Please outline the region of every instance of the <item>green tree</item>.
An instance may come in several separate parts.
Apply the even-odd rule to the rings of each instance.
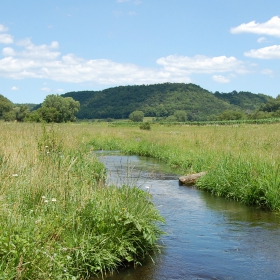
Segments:
[[[157,106],[156,106],[155,110],[156,112],[156,116],[159,117],[164,117],[168,116],[168,112],[164,105],[165,104],[161,104]]]
[[[42,117],[42,119],[48,122],[65,122],[70,121],[72,122],[76,120],[75,114],[79,111],[80,107],[80,102],[76,101],[71,97],[66,97],[64,98],[59,95],[55,95],[53,94],[47,96],[42,104],[41,110],[39,109],[38,109],[40,114]]]
[[[4,120],[7,121],[15,121],[16,119],[16,114],[14,110],[9,110],[11,111],[4,112],[3,115],[2,114]]]
[[[12,111],[13,109],[13,103],[5,97],[2,95],[0,95],[0,118],[2,118],[4,113],[7,112]]]
[[[173,115],[169,116],[166,118],[167,123],[168,122],[177,122],[177,118]]]
[[[176,110],[174,113],[174,115],[177,121],[180,122],[185,122],[187,119],[187,115],[186,111],[182,110]]]
[[[134,111],[129,115],[129,119],[132,121],[137,122],[142,122],[144,118],[144,113],[141,111]]]
[[[246,119],[246,115],[241,111],[229,110],[224,111],[222,114],[221,113],[218,117],[219,120],[235,120]]]
[[[280,108],[280,96],[279,94],[276,98],[269,101],[265,104],[260,107],[260,111],[269,112],[275,112],[279,110]]]
[[[61,115],[59,111],[56,108],[52,107],[42,107],[37,110],[38,114],[39,112],[40,118],[40,119],[48,123],[52,122],[56,122],[57,123],[62,122],[61,119]]]
[[[35,122],[42,122],[42,120],[43,120],[41,115],[40,114],[39,108],[38,110],[33,111],[26,115],[26,117],[25,117],[24,121]]]
[[[25,118],[29,113],[30,112],[28,106],[26,105],[22,105],[18,106],[14,108],[15,116],[16,120],[20,122],[23,122]]]

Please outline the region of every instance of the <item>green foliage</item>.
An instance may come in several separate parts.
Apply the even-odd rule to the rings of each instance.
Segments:
[[[2,114],[2,116],[5,122],[6,121],[12,121],[16,120],[16,114],[14,110],[9,111],[5,112]]]
[[[260,107],[259,111],[268,112],[273,112],[275,113],[280,110],[280,95],[275,99],[270,100],[265,104],[264,104]]]
[[[34,111],[33,111],[26,115],[26,118],[25,116],[24,121],[31,122],[43,122],[42,115],[41,117],[40,110],[36,110]]]
[[[58,132],[53,125],[47,127],[46,125],[42,125],[42,132],[41,136],[37,139],[38,144],[38,148],[41,155],[45,156],[46,155],[48,156],[49,153],[60,153],[62,152],[63,144],[62,137],[60,137]]]
[[[39,113],[46,122],[60,122],[75,121],[75,114],[79,111],[80,107],[80,103],[72,98],[70,97],[66,97],[64,98],[59,95],[55,95],[53,94],[47,96],[42,104],[42,106],[41,111],[39,108]]]
[[[139,127],[140,127],[141,130],[151,130],[151,126],[150,122],[145,122],[141,123]]]
[[[92,153],[88,144],[83,144],[70,148],[61,134],[60,129],[63,125],[44,125],[37,139],[30,142],[37,145],[38,149],[25,139],[17,142],[21,148],[17,150],[14,145],[17,140],[17,125],[11,134],[9,129],[4,136],[14,140],[7,143],[3,139],[1,145],[5,143],[7,152],[0,157],[2,164],[0,165],[1,183],[0,216],[0,279],[90,279],[95,275],[104,274],[130,262],[134,264],[139,264],[152,253],[161,249],[157,242],[162,232],[158,227],[164,220],[152,203],[150,193],[133,186],[124,186],[120,187],[104,185],[105,175],[105,168]],[[27,124],[31,129],[26,134],[28,138],[34,137],[33,128],[39,126]],[[17,174],[11,175],[12,170],[17,170]],[[11,129],[13,126],[5,126]]]
[[[231,110],[227,110],[225,111],[221,114],[218,116],[218,120],[237,120],[246,119],[246,118],[245,114],[241,111]]]
[[[27,115],[23,118],[27,121],[32,121],[39,122],[43,121],[49,123],[54,122],[58,123],[65,122],[72,122],[76,120],[75,114],[79,111],[80,106],[79,102],[70,97],[63,98],[62,96],[52,94],[47,96],[41,106],[36,106],[30,114],[25,114]]]
[[[143,122],[144,117],[144,113],[141,111],[134,111],[129,115],[129,119],[134,122]]]
[[[0,94],[0,119],[2,118],[4,113],[7,113],[12,111],[13,109],[13,103],[5,97],[4,96]],[[6,116],[10,117],[12,115],[10,114],[6,115]]]
[[[65,97],[71,97],[81,103],[81,109],[77,114],[78,119],[105,119],[107,118],[120,119],[128,118],[130,113],[136,110],[143,111],[145,116],[154,117],[166,117],[174,115],[175,111],[186,111],[188,121],[206,121],[211,115],[215,117],[226,110],[252,111],[258,108],[272,98],[261,94],[255,94],[247,92],[234,93],[212,93],[194,84],[174,83],[166,83],[162,84],[147,85],[121,86],[107,89],[100,91],[91,91],[71,92],[61,95]]]
[[[187,115],[185,111],[181,110],[177,110],[174,112],[174,116],[178,122],[185,122],[187,119]]]
[[[169,116],[164,120],[167,122],[177,122],[177,118],[173,115]]]
[[[2,116],[5,121],[14,121],[23,122],[26,117],[28,116],[29,112],[29,110],[27,106],[23,105],[18,105],[20,106],[13,107],[8,111],[3,112]]]
[[[245,111],[249,110],[252,111],[258,109],[262,105],[268,102],[273,99],[272,97],[262,94],[254,94],[250,92],[239,91],[241,92],[234,91],[227,93],[221,93],[217,91],[214,94],[216,97],[233,105],[235,105],[241,108]]]
[[[26,117],[27,117],[29,113],[29,109],[27,105],[19,105],[14,108],[15,114],[16,116],[15,117],[17,121],[22,122],[23,122]]]
[[[61,115],[59,111],[56,108],[52,107],[42,107],[38,109],[37,112],[42,120],[48,123],[54,122],[58,123],[61,122]]]
[[[153,133],[141,133],[132,128],[129,131],[125,126],[118,136],[110,137],[111,146],[113,150],[117,147],[125,153],[129,154],[153,157],[167,162],[170,166],[174,167],[183,174],[189,174],[203,171],[207,171],[207,174],[199,179],[196,185],[200,188],[208,191],[216,195],[221,196],[250,205],[256,205],[267,209],[280,211],[280,175],[279,154],[274,152],[279,148],[279,118],[278,123],[270,126],[266,125],[254,126],[246,125],[246,123],[264,123],[269,120],[223,121],[216,122],[216,125],[203,127],[178,125],[177,127],[154,126]],[[94,143],[102,149],[104,140],[97,135],[94,140],[98,142]],[[231,124],[231,126],[219,126],[224,123]],[[277,121],[270,119],[271,123]],[[111,148],[106,145],[105,148]],[[126,131],[125,135],[122,131]]]

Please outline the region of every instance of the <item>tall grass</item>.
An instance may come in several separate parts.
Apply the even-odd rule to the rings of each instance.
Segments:
[[[105,171],[103,165],[95,158],[87,143],[94,133],[85,126],[66,125],[54,126],[43,126],[36,124],[0,123],[1,130],[0,147],[0,174],[1,178],[0,195],[0,279],[88,279],[93,275],[103,274],[114,270],[119,266],[128,262],[139,263],[150,253],[159,249],[157,241],[161,233],[158,227],[159,222],[164,221],[152,204],[150,194],[133,186],[123,186],[119,188],[112,186],[104,186]]]
[[[0,279],[89,279],[91,275],[95,275],[107,273],[128,262],[138,263],[151,252],[160,249],[157,241],[161,233],[157,224],[164,221],[152,204],[150,194],[135,187],[107,187],[103,185],[105,174],[104,166],[93,156],[93,151],[98,149],[119,150],[129,154],[136,154],[159,158],[175,168],[183,175],[207,170],[207,175],[201,177],[197,184],[198,187],[219,195],[245,203],[280,211],[280,177],[279,173],[280,151],[280,124],[260,125],[203,126],[165,126],[153,124],[150,131],[142,130],[137,127],[109,127],[105,123],[85,124],[65,124],[43,127],[39,124],[0,123],[0,174],[1,178],[0,195]]]
[[[274,124],[264,125],[242,124],[227,126],[171,126],[153,125],[151,131],[144,131],[131,127],[106,128],[106,133],[102,130],[98,136],[91,141],[92,147],[107,149],[119,149],[126,153],[143,155],[158,158],[178,169],[183,175],[207,170],[207,175],[203,176],[197,183],[197,187],[204,189],[214,194],[243,202],[250,205],[255,205],[273,210],[280,211],[280,176],[279,172],[280,152],[280,124]]]

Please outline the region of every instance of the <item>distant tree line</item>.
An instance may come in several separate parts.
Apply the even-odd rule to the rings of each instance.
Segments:
[[[16,105],[6,98],[0,94],[0,119],[3,119],[5,121],[16,121],[21,122],[25,121],[38,122],[54,122],[58,123],[65,122],[72,122],[76,120],[75,114],[79,111],[80,105],[79,101],[75,101],[73,98],[69,97],[65,98],[59,95],[52,94],[47,96],[44,101],[41,105],[37,106],[37,109],[30,111],[30,107],[27,105]]]
[[[259,108],[273,98],[263,94],[255,94],[248,92],[237,92],[225,93],[215,92],[214,94],[194,84],[174,83],[162,83],[164,84],[125,86],[121,86],[107,89],[100,91],[88,91],[70,92],[61,96],[70,97],[80,102],[81,108],[76,116],[80,119],[125,119],[129,118],[130,114],[135,111],[142,111],[146,117],[161,118],[171,120],[177,119],[191,121],[203,121],[216,118],[225,111],[229,110],[233,111],[252,112]],[[179,116],[177,111],[180,111]]]
[[[15,104],[0,94],[0,119],[8,121],[59,122],[72,122],[77,119],[94,119],[110,121],[117,119],[130,119],[131,121],[142,122],[144,117],[151,117],[155,120],[171,122],[202,121],[256,119],[274,118],[280,117],[280,96],[275,98],[262,94],[255,94],[243,91],[239,92],[235,91],[228,93],[222,93],[218,92],[212,93],[194,84],[174,83],[165,83],[163,84],[128,86],[121,86],[107,89],[100,91],[88,91],[72,92],[62,95],[51,94],[46,97],[43,103],[34,107],[34,104]]]

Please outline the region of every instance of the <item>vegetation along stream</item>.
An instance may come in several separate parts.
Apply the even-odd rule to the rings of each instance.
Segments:
[[[154,262],[150,259],[138,268],[129,267],[109,276],[105,279],[119,280],[150,279],[156,280],[189,279],[279,279],[280,271],[279,257],[280,253],[280,218],[279,213],[270,212],[247,206],[237,202],[227,200],[196,189],[183,186],[179,186],[177,173],[171,170],[164,164],[150,158],[135,156],[124,156],[116,152],[98,152],[100,160],[105,164],[108,176],[107,183],[136,185],[151,193],[154,203],[166,220],[166,224],[162,228],[167,234],[160,239],[163,246],[162,253],[152,257]]]

